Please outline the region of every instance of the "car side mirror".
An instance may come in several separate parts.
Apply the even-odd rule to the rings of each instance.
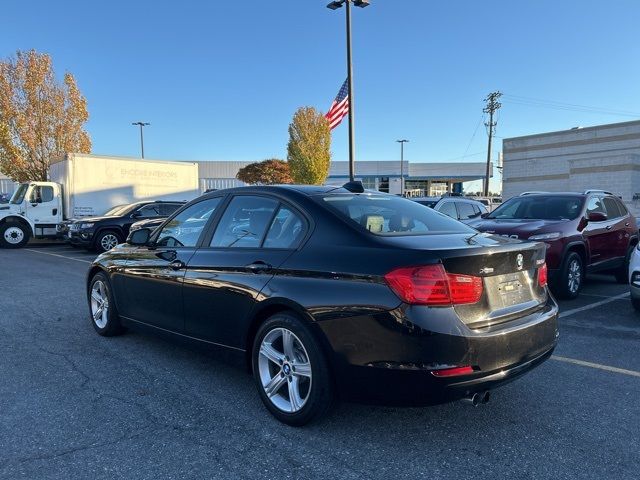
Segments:
[[[138,211],[133,212],[130,216],[132,218],[137,218],[141,216],[141,213]]]
[[[486,218],[489,214],[489,212],[484,212],[486,213],[483,213],[479,216],[482,218]]]
[[[608,217],[607,216],[607,215],[601,212],[590,212],[589,214],[588,212],[587,220],[590,222],[599,222],[606,221]]]
[[[130,233],[127,238],[126,243],[134,246],[143,246],[148,245],[151,234],[151,229],[144,227],[146,228],[141,228]]]

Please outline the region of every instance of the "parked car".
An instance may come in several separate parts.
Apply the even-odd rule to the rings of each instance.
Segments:
[[[523,374],[550,357],[557,341],[557,305],[546,289],[547,274],[543,245],[483,234],[407,199],[381,193],[366,192],[357,181],[342,187],[314,186],[248,186],[206,194],[184,206],[153,232],[146,227],[131,233],[127,242],[99,256],[90,267],[86,283],[91,320],[98,334],[111,337],[129,326],[169,334],[234,354],[252,371],[259,395],[269,411],[282,422],[298,426],[324,415],[337,397],[348,400],[415,405],[429,405],[466,398],[476,405],[488,401],[488,391]]]
[[[177,201],[144,201],[113,208],[103,216],[95,217],[85,217],[75,220],[68,224],[66,237],[72,245],[80,246],[90,249],[95,249],[101,253],[109,250],[125,240],[133,223],[142,219],[153,219],[166,218],[186,203]],[[65,226],[60,226],[58,230],[63,230]]]
[[[636,311],[640,311],[640,250],[639,245],[634,249],[630,259],[629,270],[630,297],[632,305]]]
[[[620,200],[612,194],[600,191],[588,191],[584,193],[530,193],[509,199],[494,211],[470,225],[481,231],[510,237],[544,242],[547,246],[546,258],[552,288],[560,297],[573,298],[578,296],[586,273],[601,272],[613,274],[620,283],[628,282],[628,266],[631,253],[638,242],[638,230],[635,219]]]
[[[467,223],[478,218],[483,214],[488,212],[486,206],[475,200],[457,196],[445,196],[441,197],[424,197],[412,198],[413,201],[429,207],[446,215],[457,220]]]

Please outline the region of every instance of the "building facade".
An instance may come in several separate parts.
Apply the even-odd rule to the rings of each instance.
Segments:
[[[551,192],[574,191],[583,191],[589,189],[603,189],[620,196],[626,205],[636,216],[640,215],[640,120],[582,128],[578,127],[568,130],[503,139],[503,198],[507,199],[526,191],[547,191]]]
[[[356,179],[362,181],[365,188],[393,194],[401,194],[401,179],[404,179],[404,191],[411,196],[420,196],[441,195],[448,192],[462,192],[464,182],[483,179],[485,172],[485,162],[463,163],[429,163],[404,161],[402,168],[399,161],[359,161],[355,165]],[[239,170],[252,162],[226,161],[197,161],[201,193],[209,189],[222,189],[245,185],[235,177]],[[331,164],[329,176],[326,183],[332,185],[342,185],[349,180],[349,167],[347,161],[336,161]],[[0,174],[0,193],[13,193],[16,184]]]

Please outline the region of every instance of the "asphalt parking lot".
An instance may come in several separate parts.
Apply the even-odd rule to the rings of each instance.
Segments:
[[[0,250],[0,479],[83,478],[278,478],[400,479],[473,477],[535,479],[593,478],[637,479],[640,475],[640,317],[631,308],[626,287],[605,276],[590,278],[580,299],[561,303],[561,338],[554,357],[528,375],[494,392],[490,404],[476,408],[460,402],[429,408],[407,409],[341,404],[328,419],[301,430],[281,425],[264,410],[250,377],[242,370],[228,365],[212,355],[147,335],[132,333],[109,339],[96,335],[88,318],[84,291],[85,271],[95,255],[63,245],[39,245],[20,250]]]

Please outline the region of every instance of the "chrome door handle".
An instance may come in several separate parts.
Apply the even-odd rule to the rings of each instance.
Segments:
[[[630,226],[630,224],[631,223],[627,222],[625,224],[626,227]]]
[[[613,228],[611,227],[613,226],[609,225],[605,227],[607,231],[608,230],[610,230]]]
[[[182,269],[186,267],[186,264],[183,262],[179,260],[173,260],[169,265],[170,268],[174,270],[178,270]]]

